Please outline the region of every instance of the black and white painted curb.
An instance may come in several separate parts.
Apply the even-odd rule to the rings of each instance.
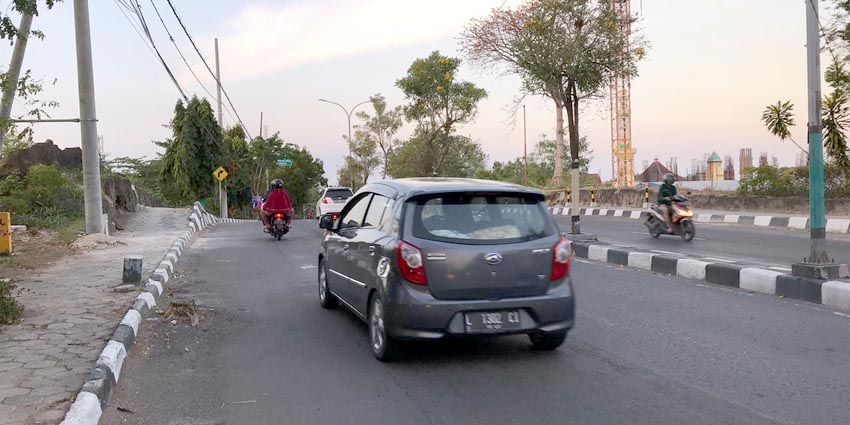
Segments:
[[[720,223],[750,225],[762,227],[787,228],[791,229],[804,230],[809,228],[809,217],[760,216],[729,214],[698,214],[694,217],[696,222],[707,223]],[[580,208],[579,215],[585,216],[602,216],[619,217],[627,219],[645,219],[648,213],[646,210],[621,209],[609,208]],[[826,232],[843,234],[850,233],[850,219],[838,218],[828,218],[826,225]],[[550,212],[554,215],[570,216],[570,207],[549,207]]]
[[[188,228],[169,249],[164,258],[160,261],[147,282],[142,293],[137,297],[115,330],[86,379],[81,390],[61,424],[66,425],[92,425],[97,424],[104,408],[117,385],[124,360],[134,343],[144,319],[155,307],[167,284],[172,277],[179,258],[197,233],[204,229],[220,223],[237,223],[258,222],[255,220],[219,219],[206,212],[200,204],[196,202],[188,219]]]
[[[726,263],[717,263],[688,258],[684,258],[594,243],[573,242],[574,255],[581,258],[649,271],[657,273],[704,281],[724,286],[738,288],[749,291],[797,299],[847,310],[850,310],[850,282],[840,281],[828,281],[797,277],[773,270]]]

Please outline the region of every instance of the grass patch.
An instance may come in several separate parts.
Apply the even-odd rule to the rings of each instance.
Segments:
[[[20,292],[15,285],[11,283],[10,279],[0,279],[0,325],[6,325],[16,323],[23,317],[24,307],[19,303],[15,297],[15,292]]]
[[[66,245],[69,245],[76,240],[79,236],[85,232],[85,217],[77,217],[65,220],[64,220],[62,224],[52,230],[57,231],[57,236],[60,241]]]

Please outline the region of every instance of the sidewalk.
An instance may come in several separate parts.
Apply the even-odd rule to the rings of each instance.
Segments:
[[[67,257],[46,269],[14,283],[25,290],[18,299],[26,308],[24,320],[20,324],[0,328],[0,424],[55,424],[61,421],[71,402],[129,304],[139,293],[118,293],[111,291],[121,280],[123,257],[128,254],[144,255],[143,275],[147,275],[159,261],[173,241],[186,229],[189,209],[144,208],[133,215],[126,227],[115,236],[91,235],[79,239],[74,245],[84,253]]]

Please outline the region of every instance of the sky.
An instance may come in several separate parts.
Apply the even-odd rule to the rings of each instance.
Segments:
[[[214,38],[219,38],[222,84],[251,135],[260,133],[260,113],[270,135],[278,131],[285,141],[304,146],[324,162],[326,175],[333,184],[347,146],[341,136],[347,132],[347,119],[341,108],[317,101],[325,98],[350,107],[380,92],[393,107],[406,101],[395,85],[413,61],[437,50],[450,56],[459,56],[459,34],[472,18],[487,16],[494,7],[515,4],[522,0],[242,0],[171,0],[204,56],[214,69]],[[770,135],[759,120],[764,107],[781,99],[794,102],[797,126],[792,129],[795,140],[805,145],[806,121],[805,3],[801,0],[632,0],[632,9],[640,18],[633,27],[650,45],[646,59],[638,65],[640,75],[632,81],[632,131],[636,171],[641,172],[644,161],[677,157],[680,175],[691,167],[691,159],[713,151],[736,158],[741,147],[775,155],[783,165],[794,165],[797,148]],[[128,21],[115,0],[90,0],[90,9],[98,127],[108,156],[156,157],[160,149],[151,142],[171,136],[166,125],[180,96],[159,61]],[[79,117],[72,0],[67,0],[35,18],[32,28],[42,30],[47,38],[29,42],[23,66],[47,82],[42,98],[59,101],[60,107],[50,112],[53,118]],[[479,104],[477,120],[457,130],[480,142],[490,162],[511,160],[523,154],[522,115],[512,107],[519,95],[520,81],[494,69],[482,70],[464,62],[459,77],[486,89],[489,96]],[[611,178],[610,119],[607,99],[586,104],[580,126],[594,153],[589,171]],[[155,42],[185,92],[214,100],[196,81],[168,37],[148,0],[139,0]],[[165,0],[152,0],[198,78],[214,94],[214,81],[187,40]],[[554,137],[554,106],[546,98],[526,98],[529,151],[542,133]],[[40,124],[35,128],[36,142],[49,138],[62,148],[81,145],[78,124]],[[9,64],[12,46],[0,44],[0,64]],[[404,138],[414,130],[411,122],[398,135]],[[15,102],[13,116],[25,112],[21,102]],[[0,9],[7,11],[12,0],[0,0]],[[225,112],[224,123],[229,126],[235,121]]]

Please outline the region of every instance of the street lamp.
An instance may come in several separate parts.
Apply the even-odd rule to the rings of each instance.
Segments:
[[[348,139],[349,157],[353,159],[351,147],[352,136],[351,135],[351,116],[356,108],[364,104],[369,103],[369,100],[359,103],[352,107],[350,111],[342,105],[338,103],[320,98],[319,101],[335,105],[339,107],[343,110],[347,117],[348,121]],[[351,167],[349,167],[349,178],[350,182],[349,187],[354,188],[353,179],[353,171]]]

